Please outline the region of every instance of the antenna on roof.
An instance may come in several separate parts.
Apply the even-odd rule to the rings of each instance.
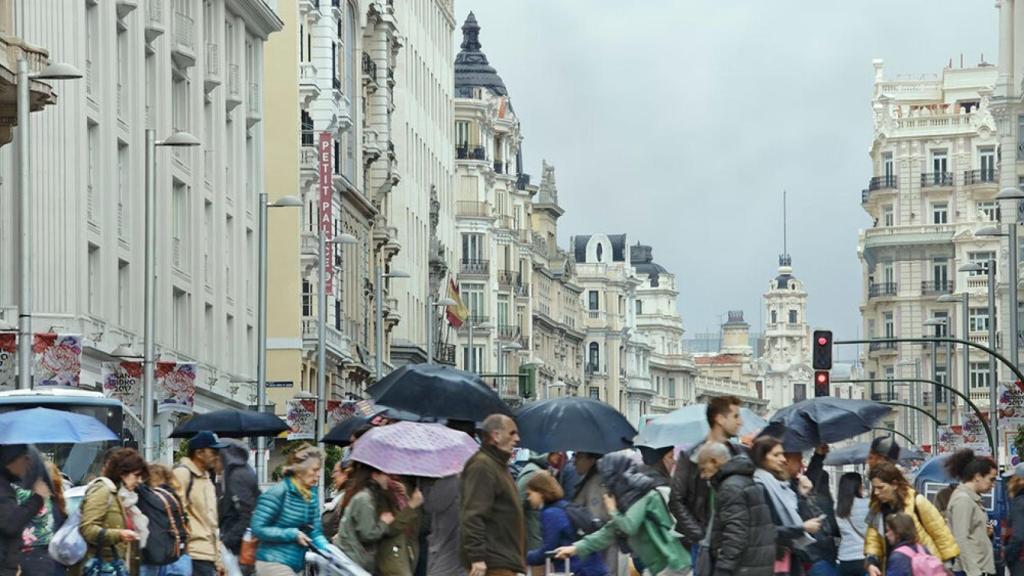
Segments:
[[[791,266],[791,258],[788,253],[788,241],[787,208],[787,191],[783,190],[783,197],[783,252],[779,257],[779,266]]]

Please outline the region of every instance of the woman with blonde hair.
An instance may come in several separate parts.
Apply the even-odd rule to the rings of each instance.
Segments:
[[[188,525],[183,505],[179,497],[180,486],[169,467],[158,464],[149,464],[148,469],[148,484],[140,485],[137,491],[139,498],[138,507],[149,520],[150,536],[141,552],[140,576],[165,576],[181,574],[188,574],[191,569],[191,560],[186,551],[189,536]]]
[[[327,551],[328,543],[322,532],[318,495],[318,486],[323,465],[323,455],[316,447],[306,444],[290,453],[284,471],[284,479],[260,495],[251,521],[252,534],[260,541],[256,557],[256,572],[258,576],[294,576],[304,569],[306,549],[311,546],[322,551]]]

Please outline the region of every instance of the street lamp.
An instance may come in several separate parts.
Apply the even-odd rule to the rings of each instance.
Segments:
[[[497,367],[498,378],[503,384],[506,378],[505,373],[505,364],[504,360],[505,352],[511,352],[518,351],[523,349],[522,345],[517,342],[512,342],[507,345],[505,345],[499,332],[496,339]]]
[[[467,322],[468,328],[468,346],[470,363],[469,361],[469,371],[474,373],[477,371],[475,351],[473,345],[474,328],[485,329],[490,329],[494,327],[487,321],[475,325],[471,315]]]
[[[977,263],[969,263],[958,268],[959,272],[986,272],[987,277],[988,307],[988,346],[996,348],[995,315],[995,275],[996,267],[994,259],[989,259],[984,266]],[[996,391],[998,376],[997,368],[993,358],[988,358],[990,379],[989,392],[989,417],[993,431],[993,457],[998,463],[999,455],[998,448],[999,440],[998,435],[997,398]],[[965,334],[964,340],[969,339],[969,334]]]
[[[154,385],[155,338],[156,244],[156,147],[197,147],[201,142],[188,132],[176,132],[163,141],[157,141],[154,129],[146,129],[145,134],[146,155],[145,176],[145,236],[144,275],[144,327],[143,350],[143,440],[144,456],[147,461],[153,461],[153,447],[152,430],[155,418],[153,401]]]
[[[31,304],[31,210],[32,202],[30,171],[30,115],[31,109],[29,85],[31,80],[68,80],[82,78],[81,72],[72,65],[64,63],[53,63],[37,74],[29,74],[27,58],[22,57],[17,60],[17,92],[16,97],[19,149],[19,231],[20,235],[19,254],[20,295],[19,308],[18,371],[18,388],[25,390],[32,388],[31,371],[32,361]]]
[[[268,203],[268,194],[264,191],[258,194],[258,235],[257,324],[257,339],[258,343],[256,379],[257,395],[257,412],[263,412],[266,408],[266,371],[267,291],[268,273],[267,256],[268,234],[268,208],[277,208],[302,207],[303,203],[301,199],[292,195],[283,196],[272,203]],[[266,441],[265,437],[258,437],[255,458],[258,482],[267,483]]]
[[[409,274],[403,271],[393,270],[385,274],[382,268],[378,263],[376,267],[375,298],[375,311],[376,315],[375,338],[375,374],[377,381],[382,378],[383,362],[383,348],[384,344],[383,333],[383,290],[382,285],[385,278],[410,278]]]
[[[428,305],[427,312],[427,363],[430,364],[434,363],[433,340],[434,340],[433,327],[433,316],[435,307],[440,307],[444,308],[457,305],[456,301],[448,297],[444,297]]]
[[[1019,365],[1018,318],[1019,297],[1017,288],[1018,284],[1018,276],[1017,269],[1019,265],[1017,227],[1016,223],[1009,223],[1008,228],[1008,233],[1002,233],[998,225],[989,225],[974,231],[974,237],[1008,237],[1008,270],[1009,330],[1011,337],[1007,339],[1008,357],[1011,363],[1015,366]],[[1015,189],[1006,189],[997,196],[998,198],[1008,191],[1017,194],[1021,194]]]
[[[933,386],[933,410],[936,418],[933,422],[933,442],[937,444],[938,438],[938,396],[940,388],[937,386]],[[944,333],[948,333],[948,319],[944,318],[931,318],[922,324],[926,327],[941,327]],[[933,342],[931,344],[932,351],[931,374],[932,379],[938,381],[937,372],[938,367],[937,350],[937,343]],[[946,342],[946,379],[949,380],[950,348],[950,343]],[[949,420],[951,412],[951,398],[949,394],[945,394],[947,402],[947,406],[946,419]]]
[[[961,330],[966,341],[968,335],[969,313],[969,294],[966,290],[958,294],[945,294],[938,297],[937,301],[940,303],[948,303],[953,304],[960,303],[962,307],[961,314]],[[961,369],[962,379],[961,385],[964,393],[969,393],[969,363],[970,347],[964,343],[962,353],[962,365]]]

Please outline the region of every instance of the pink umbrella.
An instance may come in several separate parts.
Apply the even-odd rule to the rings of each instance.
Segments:
[[[354,444],[352,455],[353,460],[366,464],[389,474],[439,478],[460,473],[465,463],[479,448],[475,441],[463,432],[453,430],[439,424],[399,422],[394,424],[371,429]]]

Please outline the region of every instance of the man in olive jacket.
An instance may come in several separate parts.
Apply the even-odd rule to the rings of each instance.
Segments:
[[[516,484],[506,466],[519,439],[516,423],[507,416],[496,414],[486,418],[481,426],[482,447],[466,464],[462,472],[460,514],[460,555],[463,566],[469,568],[469,576],[511,576],[525,572],[525,528],[523,508],[519,498]]]

